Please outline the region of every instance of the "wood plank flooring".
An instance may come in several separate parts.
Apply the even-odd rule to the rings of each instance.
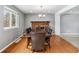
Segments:
[[[50,42],[51,48],[47,47],[46,50],[47,51],[35,52],[36,53],[77,53],[78,52],[78,48],[75,47],[68,42],[63,39],[60,37],[56,35],[52,35],[51,39],[50,37]],[[3,52],[8,53],[32,53],[31,48],[31,46],[28,47],[30,48],[26,48],[27,44],[27,38],[25,37],[23,37],[21,41],[19,43],[15,43],[9,47]]]

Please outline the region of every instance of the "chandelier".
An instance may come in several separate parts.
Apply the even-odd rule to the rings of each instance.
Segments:
[[[42,18],[46,16],[47,15],[43,14],[42,10],[43,12],[43,6],[40,6],[41,10],[41,13],[39,14],[38,15],[39,18]]]

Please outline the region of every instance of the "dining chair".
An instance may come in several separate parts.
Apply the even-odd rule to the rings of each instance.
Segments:
[[[32,47],[32,52],[36,51],[40,51],[45,49],[44,45],[45,41],[45,33],[40,32],[42,33],[35,32],[31,32],[30,35],[31,35]]]
[[[50,44],[50,38],[52,33],[52,29],[50,28],[48,28],[48,30],[46,34],[45,42],[48,43],[49,49],[51,47]]]

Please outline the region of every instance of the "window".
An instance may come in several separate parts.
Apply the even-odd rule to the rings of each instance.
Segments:
[[[13,13],[12,16],[12,26],[16,26],[16,17]]]
[[[17,12],[8,7],[4,7],[4,22],[3,20],[4,24],[4,29],[9,29],[18,27],[18,23],[17,23],[19,19],[19,16]]]
[[[10,14],[7,10],[4,15],[4,27],[10,27],[10,21],[9,23],[10,19]]]

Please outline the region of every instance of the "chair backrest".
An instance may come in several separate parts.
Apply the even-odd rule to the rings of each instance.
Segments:
[[[40,50],[44,48],[45,38],[45,33],[32,32],[29,34],[31,34],[32,44],[32,49],[35,50]]]
[[[29,33],[32,31],[31,27],[30,27],[26,29],[26,32]]]
[[[48,28],[48,34],[51,34],[52,33],[52,29]]]

